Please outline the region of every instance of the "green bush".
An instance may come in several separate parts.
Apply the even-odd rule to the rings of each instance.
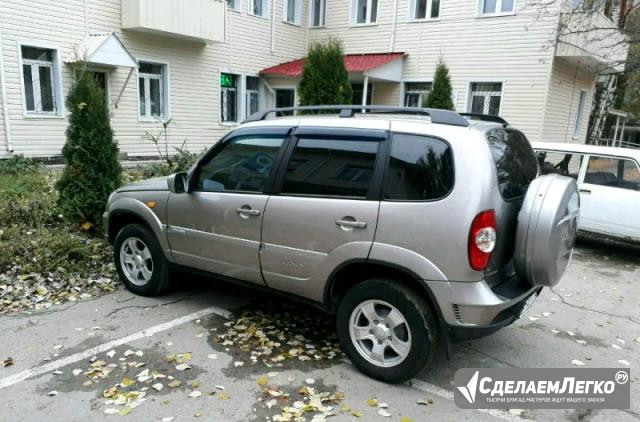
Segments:
[[[109,195],[121,184],[122,172],[118,159],[118,148],[113,136],[107,107],[102,90],[88,72],[80,71],[76,73],[75,81],[67,98],[67,107],[71,111],[67,133],[67,140],[63,150],[66,166],[62,175],[56,186],[59,192],[58,205],[66,219],[75,223],[83,223],[88,222],[98,226]]]
[[[183,146],[179,148],[174,148],[176,151],[176,155],[172,156],[168,160],[163,158],[161,162],[142,167],[138,167],[143,178],[146,178],[162,176],[167,176],[174,173],[188,171],[198,158],[199,154],[189,152],[184,146],[184,143]]]
[[[298,86],[299,102],[301,106],[316,105],[327,105],[352,104],[352,90],[344,63],[342,46],[339,40],[330,40],[325,43],[316,43],[311,46],[303,68],[303,73]]]
[[[0,174],[0,228],[17,223],[33,228],[46,224],[51,224],[59,221],[55,192],[52,185],[56,175],[41,171],[29,171],[10,175]]]
[[[448,69],[445,63],[441,59],[437,66],[434,78],[433,87],[426,100],[425,107],[450,110],[454,110],[454,105],[452,99],[453,93]]]
[[[7,159],[0,159],[0,175],[15,175],[23,173],[36,171],[40,169],[41,166],[30,158],[25,157],[22,155],[15,155]]]

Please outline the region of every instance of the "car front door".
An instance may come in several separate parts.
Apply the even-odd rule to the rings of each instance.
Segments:
[[[636,240],[640,240],[640,222],[637,218],[640,214],[640,171],[637,162],[629,158],[613,157],[590,155],[584,177],[580,184],[581,204],[580,228],[588,231]]]
[[[381,182],[381,162],[378,151],[386,142],[386,132],[382,130],[368,130],[313,128],[302,128],[297,130],[279,172],[276,192],[269,200],[263,222],[263,246],[261,254],[262,271],[266,283],[271,287],[319,301],[323,298],[325,283],[331,272],[346,260],[367,259],[375,234],[379,204],[378,189]]]
[[[259,284],[265,284],[260,272],[259,253],[261,237],[261,225],[268,197],[265,193],[272,177],[272,173],[290,128],[240,129],[223,140],[200,160],[189,181],[190,188],[188,193],[171,194],[168,205],[168,239],[173,257],[178,264]]]

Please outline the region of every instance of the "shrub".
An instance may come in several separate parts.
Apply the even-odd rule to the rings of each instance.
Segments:
[[[56,208],[56,196],[52,185],[55,176],[48,172],[38,171],[33,171],[7,175],[0,174],[0,228],[16,223],[23,224],[29,227],[37,227],[45,224],[49,224],[59,221],[57,216],[59,212]]]
[[[317,43],[312,45],[304,65],[301,79],[298,86],[299,100],[301,106],[316,105],[351,104],[352,100],[352,90],[344,63],[342,44],[337,40],[330,40],[325,43]]]
[[[36,171],[40,169],[40,165],[34,161],[30,158],[25,157],[22,155],[15,155],[7,159],[0,159],[0,175],[16,175],[18,174]]]
[[[454,110],[454,105],[452,99],[452,88],[448,69],[445,63],[441,59],[437,66],[434,78],[433,87],[426,100],[425,107],[452,110]]]
[[[109,195],[121,184],[122,171],[118,159],[118,150],[110,124],[107,106],[101,89],[87,72],[77,70],[75,82],[67,98],[67,107],[71,111],[67,133],[67,140],[62,152],[66,163],[63,174],[56,186],[59,192],[58,204],[64,216],[72,222],[99,224]]]

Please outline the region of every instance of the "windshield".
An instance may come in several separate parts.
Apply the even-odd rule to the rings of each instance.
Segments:
[[[497,128],[491,130],[486,133],[486,137],[490,147],[495,164],[501,194],[505,200],[510,200],[523,196],[532,180],[536,178],[538,173],[538,164],[532,148],[525,136],[520,131],[509,128]]]

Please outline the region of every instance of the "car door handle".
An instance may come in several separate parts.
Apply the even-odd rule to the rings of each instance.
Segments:
[[[240,208],[236,209],[236,211],[237,213],[242,215],[259,216],[261,213],[261,211],[256,209],[246,208]]]
[[[342,220],[336,220],[335,223],[339,226],[352,228],[363,229],[367,227],[367,223],[365,222],[360,221],[348,220],[340,219]]]
[[[579,189],[579,191],[580,193],[591,194],[591,190],[587,189]]]

